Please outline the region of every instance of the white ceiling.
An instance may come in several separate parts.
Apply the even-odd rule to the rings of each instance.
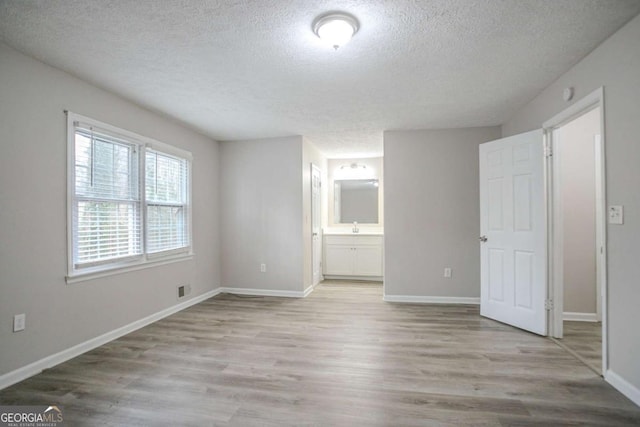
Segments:
[[[111,0],[0,0],[0,39],[19,50],[153,110],[168,114],[216,140],[246,139],[303,134],[331,157],[381,154],[383,130],[462,127],[498,125],[640,11],[640,0],[226,0]],[[315,16],[331,10],[345,10],[358,18],[362,27],[353,40],[337,51],[320,43],[310,29]]]

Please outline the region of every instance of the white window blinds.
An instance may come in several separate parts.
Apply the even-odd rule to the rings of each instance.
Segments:
[[[147,148],[145,159],[146,171],[145,187],[146,199],[146,236],[147,252],[154,253],[189,247],[188,222],[188,161],[184,159],[155,150]]]
[[[190,153],[69,112],[70,177],[69,182],[69,257],[69,275],[106,270],[135,263],[145,263],[151,258],[191,252],[190,203]]]
[[[97,129],[77,123],[75,130],[75,190],[73,206],[74,252],[74,268],[86,267],[121,258],[136,256],[142,254],[140,209],[141,205],[138,174],[139,166],[139,149],[136,145],[119,139]]]

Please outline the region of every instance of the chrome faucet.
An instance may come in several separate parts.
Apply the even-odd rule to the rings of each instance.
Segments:
[[[354,221],[353,223],[353,227],[352,232],[355,233],[359,233],[359,230],[357,221]]]

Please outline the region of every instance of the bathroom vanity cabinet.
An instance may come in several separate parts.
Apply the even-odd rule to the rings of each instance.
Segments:
[[[324,254],[323,273],[326,278],[342,278],[375,280],[382,281],[383,271],[383,236],[379,234],[324,234]]]

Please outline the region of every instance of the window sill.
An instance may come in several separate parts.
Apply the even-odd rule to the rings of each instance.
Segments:
[[[191,260],[194,258],[194,253],[190,252],[191,253],[186,253],[163,257],[136,263],[101,270],[77,273],[73,275],[66,276],[66,283],[69,284],[77,283],[115,275],[154,267],[179,262]]]

